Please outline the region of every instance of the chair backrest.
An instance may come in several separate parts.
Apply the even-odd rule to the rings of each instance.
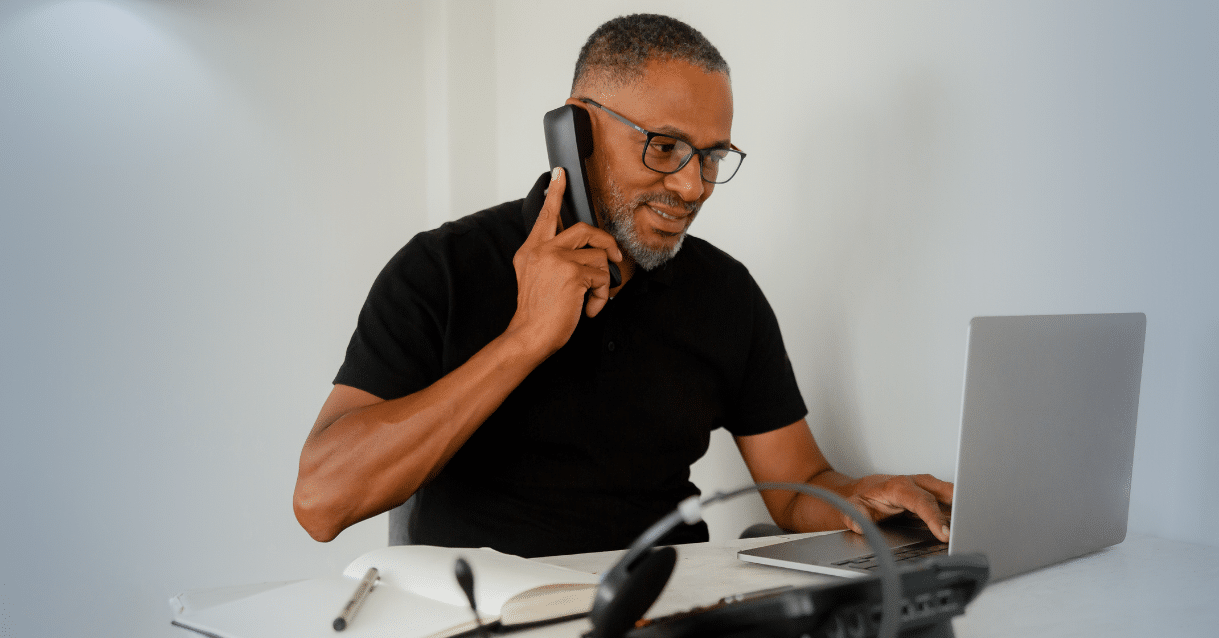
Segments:
[[[416,503],[414,495],[401,505],[392,509],[388,513],[388,542],[389,546],[400,545],[410,545],[414,543],[410,540],[409,528],[409,522]]]

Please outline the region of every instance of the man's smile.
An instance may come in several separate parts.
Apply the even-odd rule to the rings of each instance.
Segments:
[[[657,234],[668,237],[682,235],[688,229],[693,216],[693,211],[665,210],[649,203],[644,205],[645,209],[651,213],[648,224]]]
[[[662,217],[666,219],[673,220],[679,220],[684,218],[682,217],[674,216],[666,213],[652,206],[648,206],[651,210]]]

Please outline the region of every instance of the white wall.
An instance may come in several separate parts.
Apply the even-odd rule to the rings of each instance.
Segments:
[[[183,590],[338,573],[354,556],[386,542],[384,517],[358,525],[327,546],[315,542],[295,523],[290,502],[300,446],[327,393],[372,278],[406,238],[427,225],[423,186],[423,25],[414,6],[401,3],[73,1],[0,3],[0,269],[3,291],[0,348],[0,499],[0,636],[184,636],[169,625],[168,596]]]
[[[1218,545],[1209,497],[1219,486],[1211,458],[1219,453],[1219,304],[1214,295],[1219,177],[1219,62],[1215,5],[1090,2],[873,3],[605,2],[593,8],[571,2],[162,2],[131,0],[11,0],[0,5],[0,478],[0,635],[174,636],[165,599],[180,590],[335,573],[356,554],[385,542],[383,517],[354,527],[327,546],[310,541],[291,516],[290,496],[300,444],[328,389],[367,287],[382,264],[411,234],[455,215],[522,194],[545,165],[539,117],[566,97],[577,49],[596,24],[625,11],[660,10],[686,19],[716,42],[734,69],[735,141],[751,155],[738,178],[717,190],[693,230],[748,263],[777,310],[820,443],[844,471],[953,471],[966,323],[975,314],[1144,310],[1149,318],[1131,528]],[[738,484],[745,476],[726,438],[697,470],[703,487]],[[758,513],[756,503],[712,519],[714,535],[730,536]]]

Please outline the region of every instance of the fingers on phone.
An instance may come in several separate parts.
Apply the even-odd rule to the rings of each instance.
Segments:
[[[562,196],[566,183],[565,175],[561,167],[556,167],[552,170],[550,186],[547,190],[545,199],[529,238],[535,241],[544,241],[555,237],[558,233],[561,222],[560,215]]]
[[[606,232],[602,230],[592,229],[596,231],[589,238],[587,244],[592,247],[602,250],[607,256],[609,260],[617,263],[623,261],[623,255],[614,238]]]
[[[569,228],[563,228],[560,211],[566,182],[566,172],[560,167],[555,167],[551,172],[551,179],[542,208],[526,242],[525,250],[530,251],[541,249],[545,244],[550,244],[545,251],[555,254],[571,251],[568,259],[596,271],[583,274],[586,289],[592,291],[586,311],[592,316],[596,314],[608,299],[608,288],[610,281],[607,261],[620,262],[625,258],[612,236],[602,230],[586,224],[577,224]]]
[[[560,244],[571,250],[580,250],[586,248],[592,248],[600,250],[609,260],[618,263],[623,260],[624,256],[615,239],[608,233],[601,229],[582,223],[578,223],[559,232]]]

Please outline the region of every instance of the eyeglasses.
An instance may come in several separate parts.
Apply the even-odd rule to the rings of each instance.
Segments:
[[[702,179],[708,183],[721,184],[728,182],[739,169],[746,155],[734,146],[728,149],[720,148],[696,149],[685,141],[671,136],[648,131],[608,108],[588,98],[580,98],[582,102],[596,107],[604,111],[622,123],[647,136],[642,156],[642,162],[649,169],[666,175],[681,171],[695,154],[699,155]]]

